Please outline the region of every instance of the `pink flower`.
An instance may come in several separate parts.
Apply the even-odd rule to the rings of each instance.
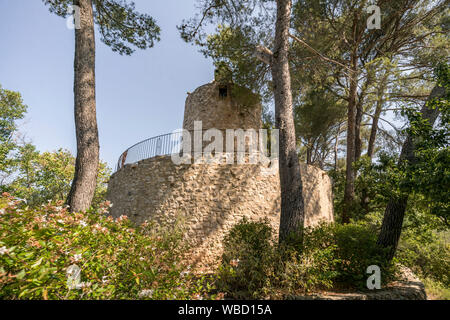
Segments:
[[[234,259],[230,261],[230,265],[233,267],[237,267],[239,264],[240,260],[238,259]]]

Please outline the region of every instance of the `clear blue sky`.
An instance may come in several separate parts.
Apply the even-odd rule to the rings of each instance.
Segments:
[[[97,115],[99,127],[101,158],[113,168],[119,156],[126,148],[139,141],[159,134],[168,133],[182,125],[186,92],[213,80],[213,67],[212,62],[204,58],[197,48],[182,41],[176,28],[183,18],[191,17],[195,13],[194,0],[166,0],[162,1],[134,0],[138,11],[151,14],[157,21],[162,30],[161,41],[152,48],[144,51],[138,50],[131,56],[122,56],[113,52],[97,38],[96,82],[97,86]],[[64,19],[51,13],[41,0],[0,0],[0,83],[4,88],[20,92],[29,108],[27,116],[21,129],[40,151],[53,151],[63,147],[75,154],[76,146],[73,113],[73,77],[74,37],[73,30],[69,30]]]

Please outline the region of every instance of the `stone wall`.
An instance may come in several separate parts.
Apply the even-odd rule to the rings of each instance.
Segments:
[[[175,165],[169,156],[160,156],[128,165],[112,175],[109,184],[107,197],[113,204],[111,216],[128,215],[132,221],[139,224],[147,220],[161,221],[174,218],[179,215],[183,216],[188,228],[186,236],[195,245],[190,255],[191,263],[202,270],[216,267],[222,252],[222,240],[227,231],[244,217],[255,222],[266,217],[274,229],[278,229],[280,214],[280,192],[278,171],[275,167],[274,173],[268,174],[265,167],[260,164],[227,165],[223,164],[197,164]],[[333,221],[333,210],[330,178],[321,169],[301,164],[306,212],[305,226],[313,226],[322,220]]]

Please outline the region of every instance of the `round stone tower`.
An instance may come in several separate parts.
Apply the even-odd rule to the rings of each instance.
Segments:
[[[261,105],[258,96],[247,89],[228,82],[218,81],[214,81],[198,88],[192,93],[189,94],[186,100],[183,125],[183,129],[190,130],[194,130],[194,121],[202,121],[202,129],[208,129],[215,128],[220,130],[225,129],[259,129],[261,126]]]
[[[174,222],[181,215],[186,225],[185,237],[192,243],[192,248],[187,254],[187,258],[196,270],[212,270],[218,266],[222,252],[222,239],[234,226],[244,218],[253,221],[267,219],[277,234],[280,218],[281,204],[279,178],[277,167],[268,174],[267,165],[259,163],[245,164],[236,163],[230,164],[212,162],[176,164],[167,151],[160,151],[157,156],[137,157],[123,165],[111,176],[108,186],[107,199],[113,203],[110,213],[114,218],[126,214],[136,225],[148,220],[158,223]],[[189,131],[195,130],[194,121],[202,121],[202,130],[215,128],[221,130],[229,129],[258,130],[261,126],[261,105],[258,97],[249,90],[233,84],[226,78],[219,78],[216,73],[215,81],[197,88],[194,92],[189,94],[186,100],[183,128]],[[301,164],[303,194],[305,206],[305,226],[313,226],[322,221],[333,221],[333,213],[331,187],[331,180],[325,172],[317,168]],[[160,136],[134,146],[124,153],[140,155],[142,150],[154,146],[148,143],[163,141]]]

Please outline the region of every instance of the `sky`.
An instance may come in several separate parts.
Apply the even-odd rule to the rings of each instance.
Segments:
[[[96,40],[96,93],[100,146],[100,158],[114,168],[120,154],[130,146],[144,139],[171,132],[181,127],[184,113],[184,105],[187,93],[212,80],[214,68],[211,60],[205,58],[196,47],[186,43],[182,40],[176,27],[184,19],[195,15],[195,0],[166,0],[162,1],[134,0],[137,11],[148,13],[155,18],[162,30],[161,39],[154,47],[144,51],[139,49],[131,56],[121,56],[102,43],[98,34]],[[20,130],[40,151],[54,151],[64,147],[76,155],[76,143],[73,110],[73,81],[74,31],[67,28],[65,19],[51,13],[41,0],[0,0],[0,83],[4,89],[20,92],[28,109],[26,117],[21,123]]]

